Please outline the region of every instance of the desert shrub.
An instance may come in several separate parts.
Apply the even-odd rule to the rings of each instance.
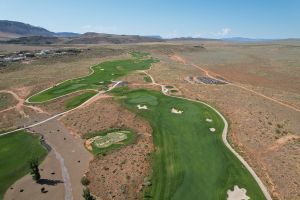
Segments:
[[[84,186],[86,186],[90,184],[90,182],[86,176],[83,176],[81,179],[81,184]]]

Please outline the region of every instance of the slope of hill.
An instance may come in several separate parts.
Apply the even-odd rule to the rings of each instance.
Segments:
[[[64,40],[64,38],[55,37],[49,36],[30,36],[26,37],[22,37],[11,39],[7,41],[6,41],[2,43],[11,44],[17,44],[34,45],[44,45],[55,44],[62,43]]]
[[[74,38],[66,43],[71,44],[96,44],[107,43],[116,44],[131,43],[150,42],[162,42],[163,40],[159,38],[155,37],[144,36],[134,35],[119,35],[111,34],[99,33],[90,32],[83,34],[78,37]]]
[[[22,44],[37,45],[62,43],[67,44],[100,44],[104,43],[111,44],[134,43],[149,42],[160,42],[164,40],[158,36],[150,36],[128,35],[120,35],[100,33],[89,32],[84,34],[80,34],[71,32],[61,32],[55,33],[43,28],[19,22],[4,20],[0,20],[0,40],[5,41],[1,43],[16,44]]]
[[[50,37],[48,36],[65,37],[73,37],[78,36],[81,34],[69,32],[58,32],[56,33],[48,30],[44,28],[31,25],[20,22],[5,20],[0,20],[0,37],[2,40],[14,38],[32,36],[45,36]]]
[[[6,33],[17,34],[15,35],[26,36],[37,35],[50,36],[56,34],[45,29],[40,27],[34,26],[20,22],[4,20],[0,20],[0,32]]]

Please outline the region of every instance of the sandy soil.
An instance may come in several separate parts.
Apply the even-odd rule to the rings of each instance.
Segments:
[[[38,199],[42,200],[57,199],[64,199],[64,185],[62,179],[60,167],[59,163],[57,160],[53,151],[51,151],[47,157],[44,162],[39,166],[42,179],[40,184],[33,181],[31,175],[27,175],[19,180],[11,186],[6,193],[4,199],[11,200],[19,200]],[[47,192],[43,194],[40,189],[44,187]],[[20,192],[21,188],[25,191]]]
[[[229,138],[235,149],[239,151],[267,186],[274,199],[282,199],[295,200],[300,198],[300,176],[298,163],[300,163],[300,147],[299,139],[281,139],[289,135],[295,135],[299,136],[300,130],[299,121],[300,117],[300,113],[294,110],[251,92],[231,85],[217,85],[191,84],[185,81],[181,74],[186,73],[186,69],[194,66],[181,65],[176,68],[176,73],[174,73],[174,64],[165,62],[153,67],[150,72],[159,83],[165,83],[174,85],[181,90],[183,96],[204,101],[212,105],[222,112],[230,122]],[[286,142],[273,150],[273,146],[277,144],[279,139]],[[277,128],[283,126],[282,128]]]
[[[144,178],[149,175],[150,163],[149,153],[153,150],[151,132],[151,128],[148,123],[132,113],[123,108],[117,103],[108,98],[102,98],[104,99],[99,99],[92,104],[84,108],[71,113],[62,118],[62,122],[68,126],[70,130],[80,135],[83,135],[89,132],[104,130],[108,128],[130,128],[138,132],[138,138],[135,144],[130,145],[102,156],[95,157],[93,161],[91,161],[87,176],[91,182],[89,186],[90,189],[93,194],[104,199],[133,199],[141,197],[140,188],[141,190]]]
[[[82,191],[82,186],[80,182],[83,175],[87,172],[89,163],[92,159],[92,155],[84,148],[83,142],[80,138],[73,135],[64,127],[64,125],[57,120],[54,119],[38,126],[31,128],[30,127],[30,131],[36,132],[43,135],[48,144],[56,150],[62,158],[68,174],[70,178],[70,183],[60,177],[59,180],[64,182],[61,184],[64,190],[58,189],[60,188],[55,189],[55,195],[60,197],[65,195],[66,186],[70,185],[69,192],[70,190],[74,200],[81,199]],[[34,189],[40,186],[35,186],[31,187],[27,186],[28,181],[28,176],[25,176],[17,182],[18,188],[26,188],[31,195],[39,197],[40,193],[40,190],[36,190]],[[52,165],[52,163],[58,163],[57,156],[55,154],[55,159],[51,156],[53,153],[53,149],[49,156],[43,164],[46,167],[50,170],[60,174],[61,168],[59,164]],[[36,121],[39,121],[48,117],[48,115],[42,114],[32,114],[27,120],[22,123],[26,124],[31,124]],[[19,189],[14,190],[10,191],[9,195],[13,196],[18,196]],[[42,199],[53,199],[53,196],[49,195],[44,195]],[[49,167],[47,163],[51,163]],[[19,198],[23,200],[23,196]]]

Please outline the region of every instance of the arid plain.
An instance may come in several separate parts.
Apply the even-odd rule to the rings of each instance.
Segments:
[[[91,66],[110,60],[130,59],[130,52],[146,52],[159,61],[153,64],[147,72],[152,76],[156,83],[173,87],[172,95],[202,101],[217,108],[225,117],[229,123],[228,140],[235,150],[241,154],[266,186],[273,199],[284,200],[296,200],[300,198],[300,69],[300,42],[287,40],[261,43],[233,43],[217,41],[185,41],[135,44],[103,45],[26,46],[22,45],[0,45],[0,55],[21,50],[34,50],[70,48],[80,49],[79,53],[73,54],[46,56],[27,61],[13,62],[0,68],[0,131],[4,132],[29,125],[66,111],[65,104],[83,92],[74,93],[48,102],[33,104],[26,103],[26,99],[32,95],[65,80],[89,75]],[[148,121],[117,103],[111,94],[101,94],[85,104],[50,121],[34,127],[28,128],[29,132],[42,135],[53,148],[41,165],[44,169],[42,176],[59,181],[49,184],[45,183],[48,194],[41,194],[28,175],[20,179],[9,188],[5,194],[5,199],[25,199],[31,196],[37,199],[50,199],[54,193],[59,198],[67,195],[63,187],[67,187],[61,167],[62,161],[56,157],[62,157],[72,186],[71,193],[75,199],[80,199],[82,190],[80,179],[85,175],[91,182],[89,186],[92,194],[102,199],[142,199],[144,194],[143,188],[149,184],[148,178],[151,174],[152,154],[155,148],[152,137],[152,128]],[[105,130],[111,128],[124,128],[134,130],[137,134],[136,141],[126,146],[98,156],[92,154],[86,150],[83,137],[86,133]],[[135,71],[117,79],[131,89],[144,88],[160,91],[160,87],[146,80],[144,72]],[[209,78],[219,80],[219,83],[210,82]],[[25,191],[20,193],[21,188]]]

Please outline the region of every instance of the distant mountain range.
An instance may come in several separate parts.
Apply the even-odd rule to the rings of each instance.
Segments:
[[[98,33],[90,32],[82,34],[70,32],[53,32],[48,30],[44,28],[31,25],[20,22],[5,20],[0,20],[0,43],[19,44],[37,45],[52,44],[119,44],[149,42],[179,41],[214,41],[237,42],[243,42],[247,43],[252,42],[264,42],[273,41],[277,39],[257,39],[238,37],[227,38],[217,39],[201,38],[185,37],[178,38],[164,39],[160,36],[156,35],[149,36],[131,35],[122,35],[102,33]]]
[[[236,37],[233,37],[229,38],[222,38],[221,40],[225,41],[236,42],[262,42],[271,41],[280,40],[278,39],[258,39],[260,38],[256,39],[252,38]]]
[[[20,22],[4,20],[0,20],[0,31],[4,36],[4,32],[7,35],[12,34],[15,36],[23,37],[28,36],[48,36],[67,37],[72,37],[80,35],[81,34],[69,32],[56,32],[58,33],[53,32],[41,27],[34,26]]]
[[[48,44],[100,44],[104,43],[115,44],[129,43],[152,42],[160,42],[165,41],[159,36],[150,36],[128,35],[123,35],[100,33],[96,33],[90,32],[83,34],[76,33],[70,32],[53,32],[48,30],[44,28],[31,25],[20,22],[4,20],[0,20],[0,39],[2,43],[17,44],[39,45]]]

